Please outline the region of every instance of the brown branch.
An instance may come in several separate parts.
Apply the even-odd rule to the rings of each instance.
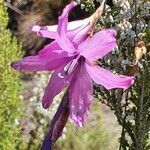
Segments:
[[[10,2],[4,2],[5,7],[6,6],[17,13],[21,15],[23,15],[23,12],[9,3]]]

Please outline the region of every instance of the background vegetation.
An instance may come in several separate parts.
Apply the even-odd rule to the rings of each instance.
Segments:
[[[21,105],[19,97],[20,85],[19,74],[13,70],[11,69],[10,64],[14,59],[17,59],[21,57],[21,50],[20,45],[19,47],[15,38],[12,38],[10,31],[6,29],[8,22],[7,10],[5,6],[1,4],[0,5],[0,149],[3,150],[12,150],[17,149],[22,140],[20,137],[21,133],[21,131],[19,127],[19,119],[21,115],[22,111]]]

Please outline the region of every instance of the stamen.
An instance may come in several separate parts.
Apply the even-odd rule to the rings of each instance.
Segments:
[[[61,73],[58,73],[58,76],[63,79],[64,78],[66,77]]]
[[[72,61],[68,63],[64,68],[64,70],[65,74],[66,74],[72,62]]]
[[[79,59],[74,59],[73,61],[68,64],[64,67],[65,74],[68,75],[72,73],[75,69],[76,67],[78,62],[76,61]]]

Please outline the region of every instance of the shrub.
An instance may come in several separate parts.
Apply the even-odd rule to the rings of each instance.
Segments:
[[[16,59],[21,57],[20,48],[17,43],[16,39],[12,38],[12,36],[9,30],[7,29],[6,29],[8,21],[7,10],[3,4],[0,4],[0,21],[1,19],[0,26],[0,149],[3,150],[12,150],[17,149],[18,146],[21,141],[20,136],[19,122],[18,120],[20,116],[21,112],[20,106],[19,91],[20,86],[19,79],[19,74],[13,70],[11,69],[10,64],[13,60],[17,60]]]

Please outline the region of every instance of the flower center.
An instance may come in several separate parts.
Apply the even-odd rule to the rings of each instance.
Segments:
[[[83,56],[79,55],[78,56],[67,64],[64,68],[64,72],[62,73],[58,73],[58,76],[61,78],[65,78],[65,76],[69,75],[75,70],[79,63],[83,63],[85,59],[84,58]]]
[[[78,63],[78,59],[74,59],[74,60],[68,63],[64,68],[65,75],[68,75],[72,73],[75,69]]]

